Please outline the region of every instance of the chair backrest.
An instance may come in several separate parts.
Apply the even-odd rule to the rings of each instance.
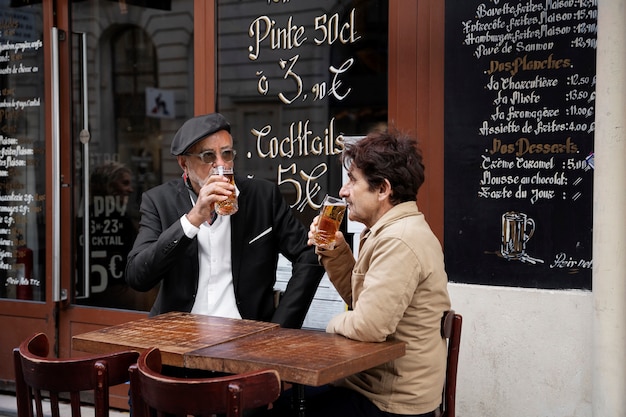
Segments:
[[[59,400],[69,399],[72,417],[81,417],[81,392],[93,391],[94,396],[95,417],[107,417],[109,413],[109,387],[127,382],[129,378],[128,369],[137,359],[140,353],[128,351],[103,355],[93,355],[77,358],[47,358],[49,351],[49,341],[44,333],[38,333],[21,343],[19,347],[13,350],[13,355],[16,383],[16,394],[18,417],[44,417],[43,400],[47,394],[50,400],[50,411],[45,414],[60,417]]]
[[[130,366],[131,386],[131,405],[133,417],[150,417],[155,411],[157,416],[168,414],[179,416],[209,416],[215,414],[223,414],[229,417],[240,417],[245,410],[266,406],[276,400],[280,394],[281,387],[279,374],[273,370],[265,370],[225,376],[202,378],[181,378],[163,375],[160,350],[152,347],[141,354],[136,365]]]
[[[440,407],[441,417],[455,417],[455,409],[456,387],[458,363],[459,352],[462,324],[462,316],[458,314],[453,310],[445,311],[442,321],[441,329],[442,337],[447,339],[448,344],[446,373],[446,377],[442,397],[442,403]]]

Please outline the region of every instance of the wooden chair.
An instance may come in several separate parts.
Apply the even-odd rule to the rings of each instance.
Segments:
[[[442,337],[448,340],[447,364],[446,369],[446,376],[442,398],[442,402],[440,406],[441,417],[455,417],[455,409],[456,387],[458,363],[459,352],[462,324],[462,316],[458,314],[453,310],[445,311],[442,321],[441,331]]]
[[[129,378],[128,369],[137,359],[140,353],[128,351],[103,355],[93,355],[84,357],[63,359],[47,358],[49,351],[48,339],[44,333],[38,333],[21,343],[19,347],[13,350],[16,385],[17,417],[44,417],[44,396],[47,391],[50,401],[50,413],[46,412],[47,416],[60,417],[59,400],[69,398],[72,417],[81,417],[81,392],[93,391],[94,395],[95,417],[107,417],[109,413],[109,387],[127,382]],[[33,401],[35,406],[35,415],[33,411]]]
[[[228,417],[240,417],[244,410],[252,409],[268,405],[278,398],[281,386],[279,374],[273,370],[256,371],[233,375],[204,378],[181,378],[163,375],[160,351],[156,348],[151,348],[141,354],[136,364],[130,367],[131,385],[131,405],[133,417],[149,417],[155,415],[160,416],[168,414],[178,416],[210,416],[214,414],[223,414]]]

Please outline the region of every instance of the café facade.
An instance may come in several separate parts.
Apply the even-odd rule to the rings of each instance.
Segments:
[[[75,356],[71,341],[74,335],[147,316],[157,290],[139,294],[124,284],[124,261],[137,233],[141,192],[182,174],[169,148],[173,135],[187,118],[218,110],[230,120],[237,154],[236,172],[276,182],[298,218],[308,225],[326,194],[337,194],[344,174],[339,159],[345,143],[385,126],[417,136],[425,158],[426,180],[418,195],[418,204],[445,250],[453,308],[464,317],[457,395],[457,414],[492,416],[593,415],[599,379],[594,328],[594,306],[598,302],[597,268],[594,214],[599,201],[612,201],[612,190],[598,198],[602,156],[599,138],[603,127],[596,104],[601,101],[599,68],[602,15],[596,0],[565,1],[345,0],[0,0],[0,329],[0,389],[12,391],[11,349],[37,330],[54,340],[54,356]],[[344,307],[324,279],[304,326],[322,330],[329,316]],[[356,240],[360,225],[345,221],[342,230]],[[288,280],[288,264],[281,263],[278,278]],[[127,407],[122,390],[117,405]]]

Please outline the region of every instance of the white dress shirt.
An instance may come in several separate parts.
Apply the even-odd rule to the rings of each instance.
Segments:
[[[191,224],[184,214],[180,220],[186,236],[190,238],[197,236],[198,242],[199,275],[198,288],[194,304],[191,311],[193,313],[222,317],[241,318],[236,303],[233,284],[231,253],[231,231],[230,216],[218,216],[211,226],[206,221],[198,228]],[[193,197],[191,201],[195,203]]]

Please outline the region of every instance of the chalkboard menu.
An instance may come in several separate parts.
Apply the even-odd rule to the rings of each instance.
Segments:
[[[45,226],[46,178],[44,130],[44,101],[43,42],[41,5],[0,8],[0,298],[35,300],[43,300],[45,296]]]
[[[554,289],[590,289],[592,266],[592,195],[595,94],[595,64],[597,21],[597,0],[526,0],[518,1],[448,0],[446,4],[445,29],[445,197],[444,243],[447,269],[452,282]]]

